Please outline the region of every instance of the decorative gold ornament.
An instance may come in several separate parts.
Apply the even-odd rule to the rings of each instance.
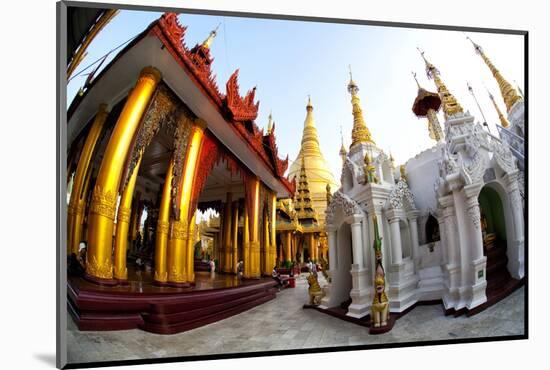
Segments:
[[[122,222],[129,223],[130,219],[131,212],[131,208],[123,207],[119,206],[117,220],[117,224]]]
[[[157,223],[157,233],[162,234],[168,235],[169,231],[169,223],[170,222],[166,221],[159,220]]]
[[[185,221],[173,221],[172,225],[171,236],[172,239],[187,240],[189,233],[188,235],[189,230]]]
[[[101,263],[97,261],[96,257],[93,255],[91,256],[87,256],[86,261],[86,271],[89,275],[100,278],[107,279],[112,279],[113,275],[113,267],[110,258],[105,258]]]
[[[373,164],[372,165],[372,160],[369,154],[370,153],[366,153],[364,159],[364,175],[365,177],[364,182],[365,184],[370,183],[375,183],[375,184],[379,183],[378,179],[375,173],[375,168]]]
[[[95,185],[92,195],[92,199],[90,207],[90,214],[96,214],[101,215],[110,219],[114,221],[115,218],[117,193],[110,190],[104,191],[100,185]]]

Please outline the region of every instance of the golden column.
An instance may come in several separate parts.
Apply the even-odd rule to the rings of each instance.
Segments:
[[[132,201],[142,157],[141,153],[139,158],[119,202],[116,227],[114,255],[115,264],[114,269],[114,275],[115,279],[124,281],[127,280],[127,269],[126,264],[127,254],[128,234],[130,219]]]
[[[250,278],[251,271],[250,250],[250,235],[249,222],[249,218],[248,209],[245,203],[243,217],[243,241],[242,258],[244,266],[243,276],[246,278]],[[246,203],[246,197],[244,202]]]
[[[224,259],[223,272],[229,273],[233,271],[233,267],[232,264],[233,260],[232,255],[233,251],[232,240],[233,242],[232,233],[232,218],[233,214],[232,209],[232,193],[228,192],[226,196],[226,204],[224,212],[224,218],[223,243]]]
[[[263,258],[262,262],[263,268],[262,274],[268,276],[269,276],[273,267],[273,264],[271,260],[271,254],[270,237],[269,233],[270,229],[269,225],[267,208],[264,212],[263,223]]]
[[[187,278],[189,282],[194,282],[195,275],[194,274],[194,246],[196,241],[194,236],[197,227],[196,222],[196,213],[194,213],[191,219],[188,230],[189,230],[189,233],[187,241],[186,263],[187,273]]]
[[[87,191],[85,189],[89,183],[91,175],[91,170],[90,166],[93,153],[101,133],[108,114],[106,104],[100,104],[99,108],[86,139],[78,163],[74,177],[72,189],[68,208],[67,231],[67,249],[68,253],[78,253],[78,248],[80,241]]]
[[[184,167],[181,185],[179,193],[180,197],[179,206],[180,210],[179,219],[171,221],[167,258],[168,278],[168,284],[177,286],[194,280],[194,255],[188,244],[193,248],[193,239],[195,215],[189,221],[189,207],[193,184],[197,165],[197,161],[204,134],[204,130],[206,126],[205,122],[198,118],[194,123],[190,136]]]
[[[145,111],[157,85],[161,79],[161,74],[156,68],[146,67],[141,72],[137,82],[129,96],[114,128],[106,148],[93,191],[89,214],[88,243],[86,273],[93,278],[110,280],[113,276],[112,259],[112,240],[117,197],[122,171],[131,143],[139,125],[142,116]]]
[[[154,281],[157,283],[163,284],[167,282],[168,273],[167,272],[167,257],[168,241],[170,221],[170,216],[171,196],[174,160],[173,158],[169,161],[169,166],[166,173],[161,202],[159,209],[156,234],[155,251],[155,268]]]
[[[258,178],[253,178],[252,189],[253,193],[252,204],[252,213],[250,216],[252,219],[250,231],[250,256],[251,266],[250,277],[255,278],[259,278],[261,274],[260,267],[260,252],[259,229],[259,197],[260,183]]]
[[[271,266],[275,266],[277,261],[277,256],[276,233],[276,206],[277,200],[276,193],[272,191],[270,200],[271,204],[270,225],[270,248],[271,252],[270,259]]]
[[[283,241],[284,253],[286,261],[292,261],[291,248],[291,237],[292,239],[291,233],[290,231],[286,231],[284,235]]]
[[[238,239],[239,217],[239,201],[235,201],[233,206],[232,213],[232,252],[232,271],[237,274],[238,254]]]

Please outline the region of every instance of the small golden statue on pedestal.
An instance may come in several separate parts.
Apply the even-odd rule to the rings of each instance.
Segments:
[[[321,303],[321,299],[324,297],[324,293],[321,288],[317,279],[316,275],[312,273],[311,272],[307,278],[307,279],[309,286],[308,290],[309,298],[309,305],[312,305],[317,306]]]
[[[377,219],[375,215],[373,218],[374,224],[374,230],[375,234],[373,246],[375,251],[376,265],[376,270],[374,282],[375,292],[371,309],[371,327],[378,328],[388,325],[389,315],[389,302],[385,290],[385,272],[382,263],[381,240],[378,231]]]

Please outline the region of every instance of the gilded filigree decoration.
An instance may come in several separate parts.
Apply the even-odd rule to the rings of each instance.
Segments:
[[[131,153],[129,162],[125,170],[123,186],[121,192],[125,189],[138,162],[143,152],[149,145],[158,132],[160,131],[161,127],[171,120],[171,117],[177,109],[177,100],[163,84],[159,85],[143,118],[138,129]]]
[[[167,271],[161,272],[155,270],[154,276],[154,280],[160,282],[166,282],[168,277],[168,275]]]
[[[99,263],[95,255],[90,256],[88,252],[86,264],[86,271],[89,275],[100,278],[107,279],[112,279],[113,267],[110,258],[106,257],[102,263]]]
[[[168,279],[170,282],[181,283],[185,283],[187,279],[187,275],[186,273],[182,271],[178,271],[178,268],[174,265],[170,271],[169,271],[168,275]]]
[[[186,222],[184,221],[173,221],[172,225],[171,234],[171,239],[187,240],[188,238],[189,233],[189,229]]]
[[[189,143],[192,125],[192,119],[183,111],[179,111],[177,114],[175,132],[174,131],[173,154],[174,165],[172,172],[171,195],[172,215],[178,221],[180,217],[179,206],[179,189],[182,179],[186,154]]]
[[[116,208],[117,193],[111,190],[106,191],[99,185],[95,185],[92,195],[92,199],[90,207],[90,213],[104,216],[114,221],[115,218]]]
[[[158,220],[157,225],[157,233],[162,234],[166,234],[166,236],[169,232],[169,227],[170,223],[168,221]]]
[[[119,206],[117,219],[117,223],[126,222],[124,223],[129,223],[130,219],[131,211],[131,209],[132,208]]]

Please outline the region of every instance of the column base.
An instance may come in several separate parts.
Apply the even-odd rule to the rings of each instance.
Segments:
[[[188,288],[194,286],[194,283],[186,282],[166,282],[164,286],[168,287],[181,288]]]
[[[84,273],[83,277],[85,280],[98,285],[107,286],[115,286],[119,285],[119,280],[113,279],[107,279],[95,277],[86,273]]]
[[[168,283],[169,282],[154,281],[153,280],[152,285],[159,287],[164,287],[169,286]]]
[[[118,284],[116,285],[123,286],[128,286],[130,285],[128,280],[126,279],[119,279],[115,278],[116,281],[117,279]]]

